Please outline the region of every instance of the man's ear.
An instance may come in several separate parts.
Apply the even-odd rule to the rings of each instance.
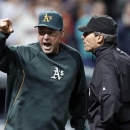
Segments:
[[[63,28],[60,32],[61,33],[61,37],[63,37],[65,32]]]
[[[97,36],[97,43],[102,44],[104,43],[104,36],[100,34]]]

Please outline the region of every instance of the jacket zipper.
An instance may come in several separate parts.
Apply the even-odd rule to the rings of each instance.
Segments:
[[[25,77],[25,73],[23,69],[22,71],[23,73],[23,77],[22,82],[19,89],[17,94],[13,103],[13,104],[12,108],[14,106],[16,101],[18,97],[22,87],[24,82]],[[7,126],[8,119],[9,118],[7,118],[4,125],[4,130],[5,130],[6,124]]]

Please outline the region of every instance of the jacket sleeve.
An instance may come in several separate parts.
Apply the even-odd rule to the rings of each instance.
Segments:
[[[11,34],[4,34],[0,32],[0,70],[6,73],[7,73],[7,67],[8,69],[7,63],[8,65],[8,59],[6,54],[5,56],[5,49],[6,47],[5,46],[6,40],[9,36]]]
[[[91,97],[89,98],[93,98],[89,110],[90,122],[90,126],[91,130],[116,130],[118,127],[118,116],[121,105],[120,98],[120,90],[118,82],[118,76],[115,69],[114,65],[112,65],[108,63],[107,64],[103,63],[105,64],[101,66],[97,69],[100,71],[100,74],[98,74],[98,81],[95,80],[94,87],[91,88]],[[95,88],[96,90],[93,89]],[[97,96],[97,100],[96,98]]]
[[[86,80],[85,76],[84,69],[82,61],[80,61],[79,71],[77,75],[76,82],[72,93],[70,99],[70,104],[69,106],[71,119],[70,121],[71,127],[76,129],[77,130],[89,130],[88,127],[86,120],[87,108],[87,87]]]
[[[22,67],[21,60],[22,59],[20,53],[19,54],[19,49],[18,47],[10,46],[10,47],[6,45],[6,39],[8,38],[9,34],[5,34],[0,32],[0,71],[4,72],[8,74],[13,74],[18,73],[19,69],[20,71]]]

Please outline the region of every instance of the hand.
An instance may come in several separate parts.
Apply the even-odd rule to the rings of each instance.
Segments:
[[[14,32],[12,24],[12,21],[10,19],[6,18],[7,19],[0,19],[0,32],[6,33],[10,33],[9,34]]]

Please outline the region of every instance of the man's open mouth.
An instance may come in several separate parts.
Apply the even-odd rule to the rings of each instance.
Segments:
[[[51,47],[51,43],[45,43],[43,44],[45,49],[50,49]]]

